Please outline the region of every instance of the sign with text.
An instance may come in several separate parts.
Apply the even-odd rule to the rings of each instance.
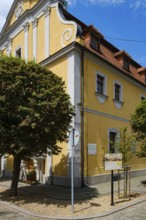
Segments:
[[[122,154],[120,153],[112,153],[114,154],[110,153],[112,154],[105,154],[105,170],[115,170],[122,169]]]
[[[88,144],[88,155],[96,155],[97,151],[97,145],[95,144]]]

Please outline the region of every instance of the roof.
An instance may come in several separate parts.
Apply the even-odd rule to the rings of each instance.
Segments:
[[[112,44],[105,39],[101,32],[92,25],[87,25],[72,15],[68,12],[67,11],[63,11],[63,13],[66,19],[69,20],[73,20],[81,27],[82,31],[82,36],[84,40],[84,46],[90,51],[102,59],[106,61],[107,61],[123,72],[125,74],[129,75],[139,81],[145,85],[146,85],[145,81],[144,80],[139,73],[140,73],[140,69],[146,69],[143,67],[138,63],[124,50],[120,50]],[[100,42],[100,51],[94,50],[90,45],[90,34],[93,34],[99,38]],[[129,71],[125,70],[117,58],[121,56],[122,59],[127,58],[128,61],[130,65]]]

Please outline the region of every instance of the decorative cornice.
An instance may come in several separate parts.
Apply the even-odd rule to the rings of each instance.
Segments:
[[[35,28],[36,27],[38,23],[38,19],[36,17],[32,22],[32,27]]]
[[[110,114],[105,113],[90,109],[86,108],[84,108],[84,110],[85,112],[93,114],[102,116],[108,118],[114,119],[120,121],[126,122],[129,123],[129,120],[125,118],[118,117]]]
[[[15,16],[17,20],[22,14],[23,12],[23,6],[24,0],[19,0],[17,6],[17,7],[15,11]]]
[[[25,32],[28,31],[29,25],[30,25],[29,22],[26,22],[23,26],[23,28]]]
[[[44,15],[44,17],[48,17],[46,16],[50,15],[51,9],[48,5],[43,11]]]

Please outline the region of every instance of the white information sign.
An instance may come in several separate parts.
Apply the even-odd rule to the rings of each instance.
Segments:
[[[112,154],[105,154],[105,170],[115,170],[122,169],[122,154],[120,153],[114,153]]]
[[[88,155],[96,155],[97,151],[97,145],[95,144],[88,144]]]

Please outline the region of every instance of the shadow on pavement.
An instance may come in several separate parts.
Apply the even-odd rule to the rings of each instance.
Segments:
[[[10,191],[11,190],[7,189],[0,194],[0,198],[2,201],[6,201],[17,204],[21,205],[22,204],[29,204],[31,205],[33,203],[44,204],[47,206],[46,207],[51,204],[53,205],[57,205],[57,207],[67,207],[71,202],[71,190],[68,188],[54,186],[44,185],[38,184],[40,185],[32,185],[20,186],[18,191],[18,195],[15,199],[15,197],[9,197],[9,193]],[[93,200],[91,199],[99,196],[98,192],[96,188],[85,187],[83,188],[75,189],[74,197],[75,199],[75,204],[79,204],[86,203],[90,198],[90,202]],[[100,206],[99,204],[95,204],[95,206]]]

